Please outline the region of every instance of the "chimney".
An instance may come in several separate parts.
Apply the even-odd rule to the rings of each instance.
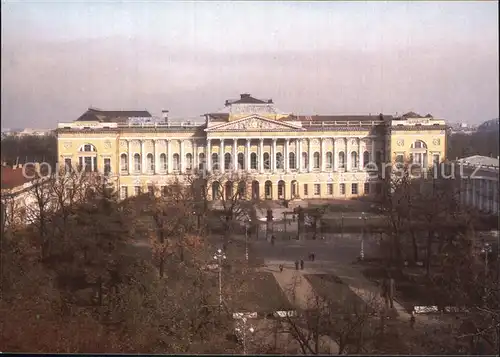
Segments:
[[[168,123],[168,115],[169,111],[167,110],[162,110],[162,114],[161,115],[163,119],[164,122],[167,123]]]

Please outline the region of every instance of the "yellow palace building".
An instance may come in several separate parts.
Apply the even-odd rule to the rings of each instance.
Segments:
[[[445,159],[446,126],[444,120],[434,118],[429,114],[424,117],[412,112],[400,116],[382,115],[297,115],[280,111],[271,100],[258,99],[248,94],[241,94],[239,99],[226,101],[222,110],[201,116],[202,120],[188,120],[172,121],[165,110],[158,119],[146,111],[108,111],[91,108],[75,121],[57,125],[59,167],[81,165],[88,171],[99,171],[110,175],[119,190],[121,198],[138,194],[152,187],[163,187],[176,178],[182,180],[198,170],[209,170],[214,178],[220,174],[220,181],[227,181],[234,172],[244,173],[252,198],[269,199],[335,199],[377,194],[381,192],[379,169],[381,165],[410,160],[426,168]],[[210,196],[216,193],[215,185],[227,183],[214,181]]]

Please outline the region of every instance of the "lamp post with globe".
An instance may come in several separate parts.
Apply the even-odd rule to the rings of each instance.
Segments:
[[[218,264],[219,272],[218,270],[219,276],[219,308],[222,308],[222,261],[226,259],[226,257],[222,249],[218,249],[215,255],[214,256],[214,260],[218,260]]]

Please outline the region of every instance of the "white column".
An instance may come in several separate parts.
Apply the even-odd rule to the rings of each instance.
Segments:
[[[207,171],[212,172],[212,167],[211,158],[212,154],[211,149],[211,139],[207,139],[206,143],[207,141],[205,152],[205,160],[206,170],[209,170]]]
[[[167,164],[168,174],[171,174],[172,172],[172,149],[171,140],[167,140]]]
[[[153,161],[154,167],[153,174],[155,174],[159,171],[157,169],[158,165],[157,158],[158,156],[156,152],[157,145],[156,144],[156,140],[153,140]]]
[[[145,147],[145,140],[141,140],[141,161],[142,165],[141,170],[142,173],[145,173],[147,168],[146,169]]]
[[[185,161],[184,144],[184,140],[180,140],[180,144],[179,163],[179,172],[182,174],[184,171],[185,167],[184,163]]]
[[[193,153],[193,170],[197,170],[198,168],[198,151],[197,142],[194,138],[192,141]]]
[[[364,152],[362,149],[362,139],[361,141],[358,137],[358,168],[359,170],[363,169],[364,165]]]
[[[248,173],[249,172],[251,171],[251,151],[250,153],[251,147],[251,139],[247,139],[246,141],[246,145],[245,158],[246,158],[245,169]]]
[[[129,175],[133,173],[133,169],[134,161],[133,154],[131,151],[131,141],[129,140],[127,140],[128,159],[128,167]]]
[[[277,139],[272,139],[272,156],[271,154],[272,172],[275,173],[276,171],[276,147]]]
[[[264,150],[263,143],[264,145],[264,140],[262,137],[259,141],[260,146],[259,147],[259,159],[258,163],[259,167],[259,172],[262,173],[263,173],[264,169],[264,158],[263,153],[264,155]]]
[[[224,166],[225,162],[224,157],[224,139],[220,139],[219,157],[219,170],[224,171],[225,167]]]
[[[312,139],[309,139],[308,142],[308,155],[309,159],[308,166],[308,172],[312,172],[313,162],[313,154],[312,143]]]
[[[320,138],[320,145],[321,149],[320,156],[320,168],[321,172],[325,172],[325,162],[326,158],[325,147],[325,140],[322,138]]]
[[[336,154],[336,151],[335,138],[332,138],[332,170],[335,171],[337,170],[337,166],[338,158]]]
[[[297,169],[299,173],[302,172],[302,139],[298,139],[297,141],[296,139],[296,147],[298,152],[297,153]]]
[[[285,172],[289,172],[289,139],[285,139],[284,146],[284,159],[283,168]]]
[[[346,171],[351,171],[352,167],[351,156],[351,149],[350,140],[353,140],[351,139],[346,139]]]
[[[238,162],[237,158],[238,154],[237,147],[237,139],[233,139],[232,157],[233,171],[236,172],[237,172],[238,168]]]

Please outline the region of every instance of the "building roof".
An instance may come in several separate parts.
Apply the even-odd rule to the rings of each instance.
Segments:
[[[1,166],[1,189],[10,189],[18,187],[32,180],[31,178],[28,178],[24,175],[27,174],[26,176],[31,176],[28,167],[23,174],[23,168],[13,168],[9,166]],[[33,167],[30,169],[34,169]]]
[[[251,94],[245,93],[240,95],[240,99],[230,100],[226,100],[225,106],[226,104],[226,106],[234,104],[269,104],[273,103],[272,99],[258,99],[254,97],[251,96]]]
[[[311,116],[303,115],[291,115],[288,119],[292,120],[310,122],[321,122],[344,121],[382,121],[386,119],[392,119],[392,116],[383,115],[383,117],[380,115],[315,115]],[[286,120],[287,118],[283,118]]]
[[[476,155],[464,158],[458,160],[458,162],[472,166],[476,166],[489,167],[498,169],[499,167],[499,159],[485,156],[477,155]]]
[[[407,113],[406,113],[401,116],[401,118],[405,119],[408,118],[423,118],[422,116],[417,113],[411,111]],[[426,117],[433,117],[429,114],[428,113]]]
[[[107,111],[94,108],[90,108],[76,120],[78,121],[88,121],[111,122],[127,122],[129,118],[148,118],[153,116],[149,112],[145,110],[135,111]]]

